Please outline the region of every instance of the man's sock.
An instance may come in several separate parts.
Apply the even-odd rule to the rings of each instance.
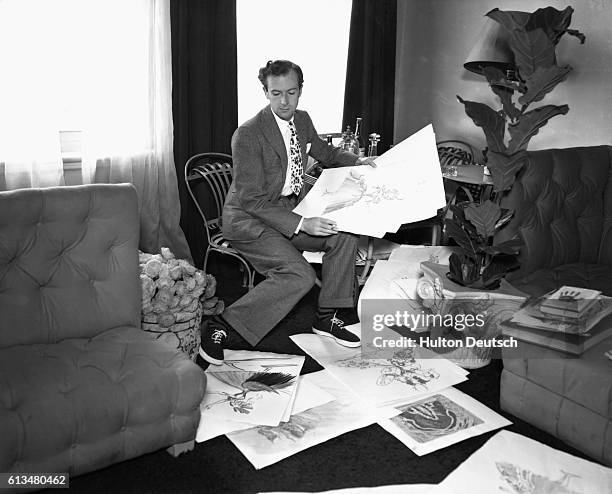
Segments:
[[[333,316],[337,309],[333,308],[323,308],[319,307],[317,310],[316,317],[317,319],[322,320]]]

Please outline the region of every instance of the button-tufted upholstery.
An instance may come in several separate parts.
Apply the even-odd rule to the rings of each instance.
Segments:
[[[541,294],[563,285],[575,285],[598,289],[612,296],[612,181],[611,148],[607,146],[557,149],[530,152],[527,166],[520,174],[509,195],[502,202],[502,206],[515,210],[514,217],[498,236],[497,241],[502,241],[517,233],[523,242],[519,259],[522,267],[508,277],[514,286],[533,295]]]
[[[508,277],[514,286],[533,295],[539,295],[564,285],[580,286],[597,289],[612,297],[612,155],[610,146],[595,146],[530,152],[528,162],[502,206],[514,209],[515,214],[509,225],[496,240],[501,241],[517,232],[524,242],[520,256],[521,268]],[[500,404],[503,409],[543,429],[605,464],[612,465],[612,365],[603,353],[612,347],[611,337],[590,349],[578,358],[568,358],[557,351],[524,343],[521,347],[530,358],[505,357],[500,387]]]
[[[0,439],[0,472],[67,472],[76,475],[165,447],[194,440],[200,416],[199,407],[205,388],[204,374],[187,357],[140,330],[141,299],[138,266],[139,219],[136,192],[132,185],[122,184],[20,190],[0,193]]]

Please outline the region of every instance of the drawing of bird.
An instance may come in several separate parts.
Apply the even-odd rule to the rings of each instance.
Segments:
[[[280,372],[244,371],[233,371],[229,372],[213,372],[207,373],[224,383],[240,391],[234,395],[224,392],[220,393],[225,397],[217,402],[209,403],[204,409],[209,409],[218,404],[227,402],[235,412],[246,414],[250,413],[253,409],[254,404],[251,398],[247,398],[248,392],[259,392],[279,394],[279,391],[291,385],[295,378],[292,374]]]

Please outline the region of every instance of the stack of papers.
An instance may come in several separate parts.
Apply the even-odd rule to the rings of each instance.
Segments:
[[[435,136],[432,125],[428,125],[413,135],[399,143],[376,159],[377,167],[359,166],[325,169],[307,195],[293,211],[305,217],[324,217],[337,222],[339,230],[381,238],[388,232],[396,232],[402,224],[423,220],[436,215],[438,210],[446,205],[445,195]]]

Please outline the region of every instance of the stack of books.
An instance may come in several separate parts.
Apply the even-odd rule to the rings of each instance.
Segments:
[[[508,321],[504,323],[503,334],[521,340],[579,355],[588,349],[612,335],[612,298],[603,296],[600,291],[570,286],[564,286],[552,292],[529,302],[523,307]]]

